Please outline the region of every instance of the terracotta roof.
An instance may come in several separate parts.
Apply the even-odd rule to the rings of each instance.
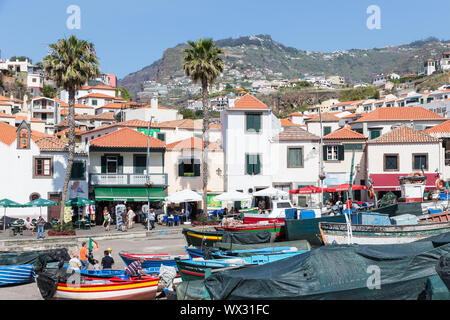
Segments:
[[[43,137],[37,140],[36,143],[40,150],[49,151],[61,151],[66,149],[67,145],[59,139],[53,136],[54,137]]]
[[[90,145],[92,146],[108,148],[108,147],[125,148],[146,148],[147,146],[148,136],[142,133],[137,131],[130,128],[123,128],[113,132],[100,137],[94,139],[90,141]],[[150,137],[150,148],[164,148],[165,146],[164,142],[156,138]]]
[[[106,112],[99,114],[90,117],[94,120],[99,120],[114,121],[116,120],[114,112]]]
[[[431,128],[424,130],[424,132],[429,133],[441,133],[450,132],[450,120],[448,120]]]
[[[428,134],[414,129],[408,126],[404,125],[398,127],[383,135],[373,140],[371,140],[367,143],[375,143],[373,144],[380,143],[436,143],[440,140]]]
[[[84,96],[77,99],[77,100],[81,99],[90,98],[95,98],[110,99],[114,99],[115,97],[99,93],[91,93],[89,94]]]
[[[60,115],[68,115],[68,113],[69,109],[67,108],[62,108],[60,111]],[[76,116],[79,114],[75,113],[73,114]]]
[[[67,128],[57,133],[56,135],[60,137],[61,136],[64,134],[68,134],[69,132],[69,128]],[[77,128],[75,128],[75,135],[80,135],[86,131],[81,130]]]
[[[15,118],[16,120],[23,121],[23,120],[28,121],[28,116],[18,115],[16,115]],[[47,122],[45,120],[41,120],[36,118],[31,117],[30,120],[32,122],[36,122],[43,123]]]
[[[229,108],[230,110],[239,109],[246,109],[265,110],[269,110],[268,106],[261,101],[255,97],[249,94],[245,94],[245,95],[238,99],[233,107]]]
[[[5,114],[7,113],[0,112],[0,118],[15,118],[15,116],[10,114]]]
[[[288,119],[280,119],[281,125],[284,126],[302,126],[298,124],[296,124],[292,122]]]
[[[289,113],[288,117],[297,116],[303,116],[303,113],[299,112],[295,112],[290,114]]]
[[[191,149],[189,150],[196,149],[203,150],[204,148],[204,144],[202,139],[197,137],[192,137],[187,139],[179,141],[174,142],[167,145],[166,148],[168,150],[182,150]],[[208,150],[219,150],[219,146],[215,143],[210,142],[208,146]]]
[[[386,121],[409,120],[439,120],[444,118],[433,112],[425,108],[421,107],[385,107],[381,108],[378,108],[357,120],[354,122],[380,121]]]
[[[273,139],[279,141],[293,141],[316,140],[320,140],[319,136],[314,135],[298,126],[288,126],[283,128],[285,129]]]
[[[126,109],[131,107],[124,103],[117,103],[111,102],[113,103],[109,103],[101,107],[97,108],[98,109],[104,108],[115,109]]]
[[[339,122],[340,118],[330,113],[322,113],[322,122]],[[315,116],[305,121],[312,122],[320,122],[320,118],[319,115],[313,115]]]
[[[10,145],[16,140],[17,136],[17,128],[15,127],[2,122],[0,122],[0,142],[2,142],[5,144]],[[36,141],[43,137],[49,137],[50,135],[37,131],[32,131],[31,134],[31,140]]]
[[[323,139],[332,140],[344,140],[365,139],[367,138],[363,135],[350,129],[350,126],[346,126],[333,132],[323,137]]]
[[[61,107],[69,107],[69,104],[59,99],[55,98],[54,99],[55,101],[59,102]]]
[[[176,109],[172,109],[160,106],[161,105],[158,105],[158,109],[163,110],[174,110]],[[151,108],[151,105],[146,105],[139,108],[140,109],[144,109],[144,108],[146,109]]]
[[[81,90],[100,89],[98,90],[113,90],[115,91],[116,89],[112,87],[104,85],[97,85],[95,86],[86,86],[81,88]]]

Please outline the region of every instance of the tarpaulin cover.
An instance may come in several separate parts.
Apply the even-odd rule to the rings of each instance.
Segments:
[[[59,268],[59,269],[38,273],[36,280],[39,289],[41,294],[44,299],[51,299],[54,295],[57,289],[58,283],[66,283],[72,275],[74,275],[76,271],[71,269],[65,268]]]
[[[12,252],[6,251],[0,252],[0,265],[18,265],[33,264],[36,272],[40,271],[49,263],[54,262],[67,261],[71,260],[66,248],[62,248],[60,249],[55,249],[35,251],[17,252]]]
[[[392,299],[396,300],[417,299],[423,294],[428,277],[436,274],[436,266],[440,258],[450,252],[450,243],[436,247],[432,241],[419,241],[414,243],[391,245],[350,245],[326,246],[286,259],[263,265],[251,267],[240,270],[230,270],[214,273],[203,281],[212,299],[216,300],[255,299],[261,300],[266,299],[355,299],[359,300],[370,299]]]
[[[446,255],[446,256],[441,257],[438,264],[436,268],[438,274],[449,290],[450,290],[450,255]]]
[[[372,212],[387,214],[391,217],[397,216],[405,214],[411,214],[417,216],[423,215],[422,206],[420,202],[416,202],[414,203],[399,203],[373,209]]]
[[[188,246],[207,247],[213,247],[214,243],[220,242],[224,243],[243,244],[249,244],[266,243],[270,242],[272,234],[270,231],[266,230],[255,232],[240,232],[218,231],[206,231],[196,230],[184,228],[182,231],[186,239]],[[211,238],[215,238],[217,237],[221,237],[221,241],[215,240],[211,240]],[[188,234],[189,233],[195,235],[195,237]]]

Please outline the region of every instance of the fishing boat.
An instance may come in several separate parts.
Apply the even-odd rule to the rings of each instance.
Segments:
[[[260,222],[267,222],[271,223],[274,221],[278,223],[284,223],[286,217],[292,212],[297,211],[289,200],[283,200],[278,199],[274,200],[271,200],[271,205],[272,209],[266,213],[243,213],[243,220],[245,224],[252,224]]]
[[[215,226],[214,228],[218,231],[243,232],[255,232],[265,230],[267,230],[272,233],[275,233],[277,237],[283,237],[285,233],[284,223],[278,223],[274,221],[269,221],[261,223],[245,224],[241,224],[226,226]]]
[[[320,231],[319,227],[319,223],[324,222],[335,222],[342,223],[346,221],[344,215],[336,215],[334,216],[323,216],[319,218],[303,219],[286,219],[285,222],[286,233],[286,237],[288,241],[302,240],[307,240],[310,244],[314,246],[318,246],[322,244]]]
[[[390,245],[323,246],[309,252],[271,263],[245,268],[215,272],[203,280],[183,282],[176,288],[178,299],[245,300],[355,300],[416,300],[423,294],[428,279],[438,274],[436,268],[440,258],[450,254],[450,233],[445,243],[441,237],[440,245],[436,246],[438,236],[411,243]]]
[[[48,273],[39,273],[37,279],[38,286],[44,299],[96,300],[151,300],[155,298],[157,292],[159,279],[156,277],[145,277],[128,279],[124,279],[117,277],[106,279],[93,278],[85,276],[73,276],[75,280],[74,283],[70,281],[70,276],[62,278]]]
[[[210,272],[221,271],[231,268],[246,267],[253,265],[259,265],[281,260],[300,254],[307,252],[305,251],[294,251],[280,254],[270,255],[255,255],[248,257],[229,257],[225,259],[195,260],[184,260],[176,259],[178,269],[183,280],[184,281],[198,280],[204,278],[208,273],[208,268]]]
[[[343,223],[320,222],[319,225],[320,232],[325,245],[336,244],[346,244],[350,243],[361,244],[393,244],[408,243],[429,237],[445,233],[450,231],[450,222],[436,223],[427,223],[412,225],[358,225],[350,224],[351,227],[349,231],[349,224]]]
[[[124,252],[119,252],[119,255],[124,262],[127,266],[133,262],[136,261],[143,257],[144,261],[142,265],[143,268],[152,268],[159,267],[162,265],[176,267],[175,258],[186,259],[190,257],[187,255],[179,255],[157,254],[135,254]]]
[[[200,248],[207,247],[212,248],[215,243],[228,243],[245,244],[268,243],[275,240],[275,237],[273,237],[271,232],[267,230],[257,230],[253,232],[235,232],[227,231],[205,230],[197,230],[184,228],[182,232],[186,239],[188,246],[192,246]]]
[[[185,247],[188,254],[191,259],[202,258],[206,259],[211,258],[217,259],[235,257],[246,257],[254,255],[267,255],[278,254],[286,252],[298,251],[297,247],[271,247],[256,249],[240,250],[226,251],[210,249],[201,249]]]
[[[16,285],[34,282],[35,278],[34,264],[28,264],[26,265],[16,265],[0,266],[0,286],[11,285]]]

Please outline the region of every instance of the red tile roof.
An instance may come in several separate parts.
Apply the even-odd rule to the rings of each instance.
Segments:
[[[439,120],[444,118],[433,112],[425,108],[421,107],[385,107],[381,108],[378,108],[357,120],[354,122],[380,121],[386,121],[409,120]]]
[[[94,139],[90,141],[90,145],[98,147],[111,148],[115,147],[118,148],[146,148],[147,146],[148,136],[142,133],[127,127],[116,131],[112,132],[100,137]],[[150,148],[164,148],[165,146],[164,142],[156,138],[150,137]]]
[[[0,118],[15,118],[15,116],[10,114],[5,114],[7,113],[0,112]]]
[[[17,134],[17,128],[15,127],[2,122],[0,122],[0,142],[3,142],[4,144],[11,145],[15,140],[16,142]],[[31,134],[31,140],[36,141],[43,137],[49,137],[50,135],[37,131],[32,131]]]
[[[448,120],[431,128],[424,130],[424,132],[429,133],[443,133],[450,132],[450,120]]]
[[[290,114],[289,113],[288,117],[297,116],[303,116],[303,113],[299,112],[295,112]]]
[[[187,139],[179,141],[174,142],[167,145],[166,148],[168,150],[184,150],[188,149],[190,150],[194,149],[203,150],[204,148],[204,144],[202,139],[197,137],[192,137]],[[208,146],[208,150],[219,150],[219,146],[215,143],[210,142]]]
[[[67,136],[69,132],[69,128],[67,128],[57,133],[56,135],[60,137],[61,136],[64,134],[67,134]],[[80,130],[82,129],[75,128],[75,135],[80,135],[86,131]]]
[[[229,108],[230,110],[241,109],[245,109],[264,110],[269,110],[268,106],[261,101],[255,97],[249,94],[245,94],[245,95],[238,99],[233,107]]]
[[[349,126],[346,126],[331,133],[323,137],[324,140],[350,140],[361,139],[365,140],[366,138],[365,136],[359,133],[352,130],[351,130]]]
[[[89,90],[93,89],[106,90],[114,90],[114,91],[117,89],[109,86],[103,85],[97,85],[95,86],[86,86],[81,88],[81,90]]]
[[[298,126],[286,126],[283,131],[274,138],[275,141],[312,141],[316,141],[321,139],[318,136],[314,135]]]
[[[91,93],[89,94],[84,96],[77,99],[78,100],[80,99],[93,98],[110,99],[112,99],[111,100],[115,98],[114,96],[111,96],[99,93]]]
[[[339,122],[340,118],[330,113],[323,113],[321,114],[322,120],[322,122]],[[316,115],[315,115],[311,118],[305,121],[310,122],[320,122],[320,118],[318,114]],[[339,111],[338,113],[340,113]],[[336,112],[335,114],[337,114]]]
[[[438,143],[440,140],[428,134],[414,129],[406,125],[402,125],[379,137],[373,140],[371,140],[367,143],[373,144],[382,143]]]
[[[55,98],[54,99],[55,101],[59,102],[61,107],[69,107],[69,104],[59,99]]]
[[[61,151],[66,149],[67,147],[66,143],[63,142],[59,139],[55,137],[42,137],[36,141],[37,146],[43,151]]]
[[[284,126],[303,126],[299,124],[296,124],[292,122],[288,119],[280,119],[281,125]]]

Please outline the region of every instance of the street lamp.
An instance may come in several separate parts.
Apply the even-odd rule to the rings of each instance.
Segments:
[[[149,221],[150,205],[150,188],[152,184],[150,180],[149,168],[150,156],[150,130],[152,121],[154,117],[152,116],[151,115],[150,120],[148,126],[148,130],[147,135],[148,137],[147,142],[147,146],[146,167],[146,181],[145,186],[147,189],[148,203],[147,201],[148,206],[147,213],[147,231],[149,231],[149,227],[150,225]]]

